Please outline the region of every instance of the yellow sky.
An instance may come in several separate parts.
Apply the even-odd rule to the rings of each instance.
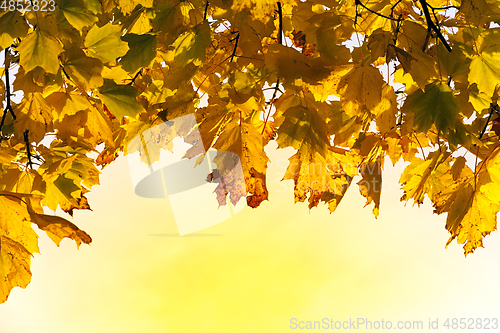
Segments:
[[[197,233],[181,237],[177,236],[171,208],[165,199],[144,199],[134,195],[126,159],[122,158],[104,170],[100,186],[96,186],[88,196],[93,212],[76,212],[73,222],[93,236],[92,246],[82,246],[79,252],[71,241],[65,239],[59,249],[43,234],[40,242],[42,255],[35,255],[32,265],[33,279],[27,289],[14,288],[7,303],[0,305],[0,333],[13,333],[208,332],[294,332],[290,319],[299,321],[331,319],[343,321],[360,317],[374,321],[389,320],[395,325],[399,320],[422,321],[427,328],[429,318],[439,318],[440,325],[448,318],[500,317],[500,267],[500,236],[497,232],[485,238],[485,247],[465,259],[462,248],[455,243],[444,249],[448,236],[444,228],[445,216],[434,215],[428,203],[418,208],[398,202],[401,195],[394,170],[386,166],[380,216],[376,221],[354,184],[336,212],[330,215],[324,205],[309,211],[306,204],[294,204],[291,180],[278,185],[291,150],[276,150],[273,142],[268,150],[272,162],[268,172],[270,200],[257,209],[245,208],[233,218]],[[185,202],[185,210],[196,210],[197,202]],[[443,326],[435,332],[448,332]]]

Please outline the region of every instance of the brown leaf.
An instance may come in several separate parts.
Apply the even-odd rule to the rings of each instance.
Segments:
[[[32,209],[30,205],[28,205],[28,211],[32,220],[41,230],[45,231],[58,247],[62,239],[65,238],[69,238],[74,240],[78,249],[81,243],[90,244],[92,241],[91,237],[84,231],[80,229],[73,223],[59,216],[42,214],[35,213]]]

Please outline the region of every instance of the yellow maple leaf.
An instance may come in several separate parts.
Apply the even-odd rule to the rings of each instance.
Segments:
[[[29,139],[32,141],[39,142],[44,138],[46,133],[52,130],[52,106],[43,98],[42,94],[36,92],[27,94],[23,99],[22,103],[16,108],[17,118],[14,124],[14,128],[21,134],[28,130],[29,132]]]
[[[381,158],[379,157],[375,162],[371,163],[363,163],[361,167],[361,172],[362,179],[357,183],[359,187],[360,194],[364,196],[366,199],[365,207],[373,202],[374,204],[373,213],[376,219],[379,215],[380,199],[381,195],[382,179],[382,175]]]
[[[52,239],[57,246],[59,246],[62,239],[65,238],[69,238],[74,240],[78,249],[82,243],[86,244],[90,244],[92,241],[91,237],[85,232],[69,221],[59,216],[42,214],[36,213],[29,203],[27,207],[32,221]]]
[[[213,146],[219,151],[213,161],[222,176],[233,170],[237,162],[234,159],[234,155],[224,153],[229,152],[236,154],[239,158],[243,172],[246,189],[249,194],[247,198],[247,204],[253,208],[258,207],[261,202],[268,199],[268,193],[265,181],[265,177],[267,166],[269,160],[264,150],[264,145],[266,144],[265,137],[258,132],[258,127],[252,123],[228,123]],[[231,197],[233,205],[240,199],[237,197]],[[246,195],[246,193],[242,193],[239,195]]]
[[[464,255],[474,252],[477,247],[483,247],[482,238],[497,229],[496,215],[500,210],[500,171],[500,158],[499,154],[500,150],[496,145],[485,160],[478,165],[476,175],[465,163],[460,162],[453,172],[453,177],[443,190],[435,195],[434,202],[435,212],[439,214],[447,212],[446,228],[451,234],[447,247],[456,237],[458,244],[464,244]]]
[[[62,51],[63,49],[59,41],[39,30],[35,30],[22,40],[22,41],[18,48],[20,55],[20,64],[24,69],[26,73],[38,66],[42,68],[48,73],[56,74],[59,69],[59,61],[58,56]]]
[[[0,234],[0,304],[6,301],[10,293],[11,289],[18,286],[25,289],[31,280],[30,262],[32,254],[23,246],[19,243],[5,236]]]
[[[375,109],[377,105],[381,102],[382,94],[382,88],[385,82],[378,69],[370,65],[362,65],[353,65],[351,71],[344,76],[339,83],[337,89],[340,96],[343,109],[348,115],[355,116]]]

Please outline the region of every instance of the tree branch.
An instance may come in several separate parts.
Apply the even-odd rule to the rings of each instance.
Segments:
[[[432,29],[437,35],[437,36],[443,43],[448,52],[452,52],[452,50],[450,46],[442,34],[437,26],[433,22],[428,9],[426,0],[419,0],[419,1],[421,5],[427,22],[428,28],[428,30]]]
[[[362,7],[371,13],[384,18],[395,21],[397,21],[399,20],[392,17],[387,16],[372,10],[362,3],[361,2],[360,0],[355,0],[355,3],[357,7],[358,5]],[[391,9],[391,14],[392,12],[392,11],[397,4]],[[357,10],[356,13],[357,15]],[[398,2],[399,4],[399,1]]]
[[[277,2],[278,8],[279,24],[278,41],[279,44],[283,44],[283,28],[282,11],[282,7],[281,2]]]
[[[207,0],[206,3],[204,13],[204,19],[202,20],[206,20],[207,18],[207,14],[209,6],[209,1]]]
[[[25,131],[23,134],[26,147],[27,154],[28,158],[28,164],[32,170],[33,168],[33,163],[31,157],[30,145],[29,138],[29,130],[25,130]]]
[[[9,69],[10,65],[9,56],[8,51],[9,53],[9,48],[8,46],[5,50],[5,72],[6,80],[5,78],[6,88],[6,105],[0,124],[0,132],[2,129],[8,112],[10,112],[14,120],[16,119],[11,103],[11,99],[10,78]]]
[[[139,70],[131,80],[131,82],[126,85],[128,85],[132,86],[135,82],[135,81],[139,76],[140,74],[142,77],[142,70],[143,69]]]
[[[240,35],[239,32],[235,38],[235,43],[233,51],[231,55],[230,60],[229,62],[233,62],[233,59],[236,54],[236,52],[239,40]]]
[[[481,140],[483,136],[486,131],[488,125],[490,121],[492,115],[495,111],[495,105],[492,103],[490,103],[490,112],[485,125],[481,133],[480,132],[479,140]]]

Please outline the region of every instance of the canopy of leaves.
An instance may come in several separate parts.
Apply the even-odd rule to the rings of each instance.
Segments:
[[[280,148],[291,147],[296,150],[282,178],[293,180],[295,201],[308,201],[310,209],[323,201],[333,213],[357,175],[359,192],[373,208],[375,217],[384,212],[380,205],[383,163],[387,155],[394,164],[401,160],[410,162],[400,177],[403,199],[422,204],[427,196],[438,214],[447,213],[446,227],[452,239],[463,245],[466,255],[482,245],[482,238],[498,228],[496,217],[500,207],[500,159],[498,94],[500,89],[500,1],[494,0],[329,0],[313,1],[225,0],[56,0],[53,8],[46,11],[18,10],[28,3],[19,2],[14,11],[5,1],[0,9],[0,49],[4,56],[0,94],[4,108],[0,124],[0,303],[6,300],[13,286],[26,287],[30,280],[30,257],[39,250],[34,225],[45,232],[58,245],[63,238],[73,239],[77,245],[91,243],[90,236],[63,217],[44,214],[43,208],[60,208],[72,216],[74,210],[91,209],[85,195],[99,180],[99,169],[112,162],[120,152],[130,153],[141,148],[127,145],[153,126],[193,112],[198,122],[194,127],[171,128],[166,126],[149,138],[171,150],[173,137],[181,137],[192,146],[184,157],[199,159],[209,147],[234,154],[216,154],[217,170],[228,175],[236,160],[227,156],[239,156],[245,180],[246,193],[237,183],[215,189],[214,204],[224,205],[245,198],[249,206],[256,208],[267,198],[266,171],[269,160],[264,147],[274,139]],[[18,105],[11,100],[13,92],[23,92],[23,99]],[[203,96],[208,96],[208,106],[198,105]],[[151,152],[152,163],[160,152]],[[202,140],[192,139],[198,130]]]

